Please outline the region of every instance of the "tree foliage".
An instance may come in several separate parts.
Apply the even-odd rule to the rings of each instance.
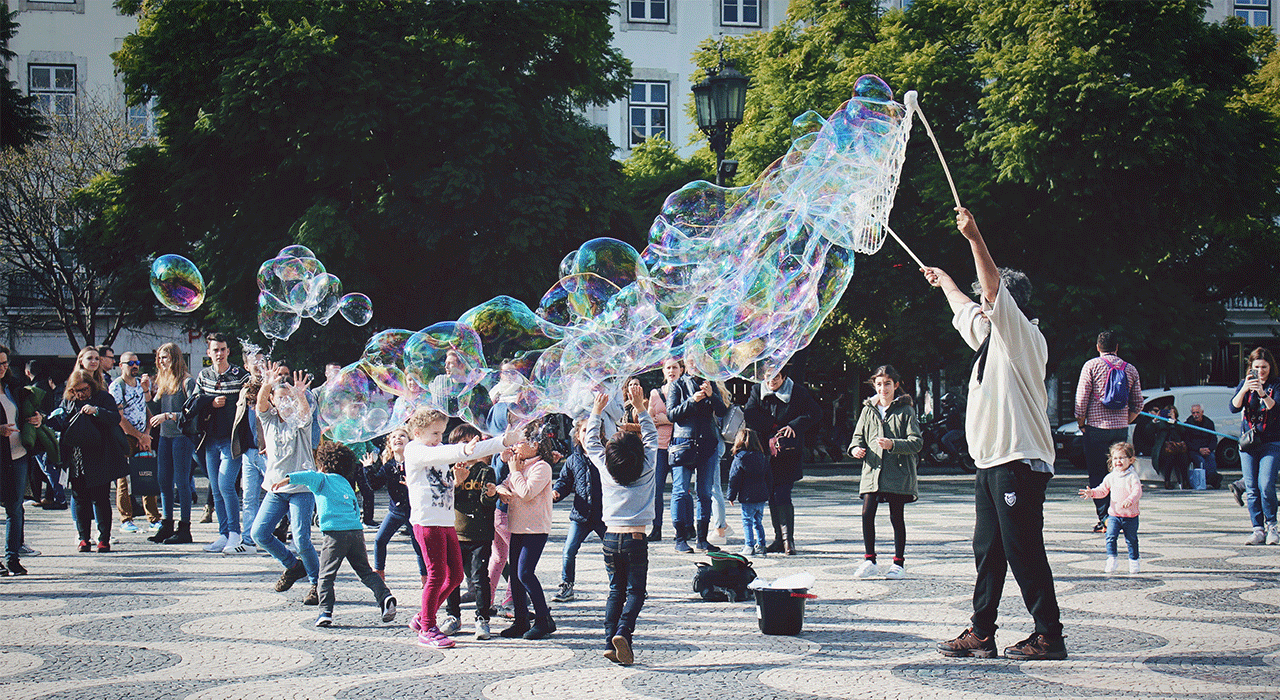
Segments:
[[[0,3],[0,150],[16,149],[21,151],[29,144],[42,140],[48,127],[35,104],[35,97],[22,94],[16,83],[11,80],[8,67],[16,56],[9,48],[9,41],[16,35],[19,24],[15,21],[16,11],[10,12],[8,2]]]
[[[9,292],[6,321],[13,330],[56,330],[65,334],[73,351],[87,344],[111,343],[123,327],[137,324],[151,317],[144,262],[88,233],[97,215],[96,203],[80,195],[82,189],[123,167],[128,152],[148,141],[145,133],[126,124],[119,101],[99,92],[78,96],[75,119],[58,118],[47,138],[29,145],[24,149],[0,151],[0,257],[5,263],[0,269],[0,282]]]
[[[790,146],[790,120],[810,108],[829,114],[851,95],[853,82],[863,73],[880,74],[900,95],[915,88],[968,208],[974,211],[998,264],[1027,270],[1037,289],[1035,309],[1051,347],[1050,369],[1067,372],[1091,352],[1095,334],[1106,327],[1122,331],[1128,356],[1151,374],[1177,377],[1211,348],[1222,327],[1223,301],[1240,294],[1280,299],[1273,268],[1280,240],[1274,223],[1280,208],[1275,182],[1279,159],[1274,66],[1257,72],[1276,41],[1233,20],[1218,24],[1204,22],[1205,2],[1135,3],[1035,0],[915,0],[907,10],[881,13],[873,3],[853,0],[797,0],[784,21],[765,34],[733,40],[729,49],[752,79],[747,115],[733,140],[746,182]],[[858,271],[842,305],[843,321],[831,323],[819,343],[835,348],[852,345],[874,365],[888,360],[911,372],[962,367],[968,352],[951,331],[945,302],[922,282],[914,264],[891,240],[878,255],[858,258]],[[951,193],[923,128],[916,127],[890,223],[928,264],[941,266],[961,280],[974,274],[967,246],[954,229]],[[699,64],[712,66],[715,56],[705,50]]]
[[[221,2],[120,0],[121,10],[139,15],[139,29],[115,56],[130,100],[157,98],[161,144],[134,155],[124,173],[96,189],[107,206],[107,232],[140,231],[138,245],[160,253],[190,247],[209,284],[206,324],[254,335],[257,265],[288,243],[304,243],[343,280],[345,291],[361,291],[373,298],[376,326],[415,328],[456,317],[470,306],[501,293],[535,302],[554,280],[560,257],[586,239],[626,231],[627,222],[614,196],[622,175],[606,133],[587,124],[577,111],[586,104],[610,102],[624,94],[630,66],[610,45],[609,1],[518,3],[379,0],[273,2],[258,0]],[[288,355],[349,360],[373,327],[354,331],[339,318],[322,330],[308,322],[287,346]]]

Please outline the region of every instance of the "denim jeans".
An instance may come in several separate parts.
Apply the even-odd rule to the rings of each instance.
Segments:
[[[266,550],[287,569],[292,567],[300,559],[306,570],[310,583],[315,586],[318,582],[319,564],[318,554],[312,543],[311,534],[312,517],[315,511],[315,498],[311,491],[305,491],[294,493],[269,492],[265,494],[251,531],[252,536],[256,544]],[[297,554],[291,553],[285,545],[272,534],[274,530],[288,511],[293,542]]]
[[[766,502],[758,503],[740,503],[743,532],[745,545],[753,548],[757,545],[763,546],[765,542],[765,532],[763,526],[763,516]]]
[[[394,535],[402,529],[409,521],[409,515],[394,508],[390,508],[383,520],[375,537],[374,552],[374,569],[378,571],[385,571],[387,552],[387,547]],[[418,540],[416,536],[410,538],[416,555],[421,576],[426,576],[428,572]]]
[[[605,608],[605,649],[612,648],[611,641],[613,636],[620,635],[630,641],[646,596],[648,564],[648,552],[647,541],[643,533],[624,533],[606,532],[603,541],[603,553],[610,589]]]
[[[562,573],[561,580],[570,584],[575,583],[576,565],[576,557],[582,544],[593,531],[588,525],[571,519],[562,554]]]
[[[11,461],[5,478],[14,488],[14,498],[4,501],[3,506],[7,517],[6,530],[5,561],[18,560],[24,540],[24,499],[29,476],[28,472],[30,464],[28,455]]]
[[[246,449],[242,456],[241,489],[242,493],[241,522],[241,533],[250,533],[246,535],[252,540],[251,533],[264,492],[262,486],[264,478],[265,461],[258,449]]]
[[[1216,453],[1211,448],[1208,455],[1203,455],[1197,450],[1190,451],[1189,454],[1193,468],[1201,468],[1205,470],[1206,481],[1210,488],[1213,488],[1215,482],[1220,480],[1217,476]]]
[[[159,437],[157,448],[157,473],[163,517],[173,521],[175,494],[179,506],[180,522],[190,522],[191,518],[192,490],[188,486],[191,479],[194,446],[190,438],[184,435],[176,437]]]
[[[1263,528],[1267,523],[1277,523],[1277,467],[1280,460],[1280,442],[1266,442],[1258,450],[1240,450],[1241,465],[1246,491],[1245,499],[1252,525],[1256,528]]]
[[[66,503],[67,496],[64,487],[60,482],[61,472],[55,460],[48,455],[38,455],[33,458],[45,476],[50,486],[47,497],[55,503]]]
[[[1130,561],[1140,559],[1137,533],[1139,524],[1139,516],[1127,517],[1108,516],[1106,523],[1107,527],[1105,540],[1107,556],[1114,559],[1117,555],[1117,544],[1119,533],[1123,531],[1127,546]]]
[[[711,519],[712,483],[718,471],[717,450],[711,449],[708,454],[701,456],[693,466],[673,466],[672,522],[692,530],[695,521],[699,522]],[[678,444],[689,439],[688,438],[672,438],[672,444]],[[690,492],[691,486],[695,486],[697,498]]]
[[[241,460],[231,456],[231,438],[218,440],[207,439],[202,453],[211,487],[215,510],[219,524],[219,534],[228,536],[233,532],[240,532],[239,514],[240,510],[236,486],[239,476]]]

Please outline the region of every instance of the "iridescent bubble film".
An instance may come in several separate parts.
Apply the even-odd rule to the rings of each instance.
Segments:
[[[202,304],[205,294],[204,280],[198,268],[189,260],[179,255],[167,254],[157,258],[151,266],[150,281],[151,288],[158,301],[168,309],[179,312],[192,312]]]
[[[371,321],[373,314],[372,303],[368,296],[360,293],[350,293],[345,295],[339,300],[338,311],[348,322],[356,326],[363,326]]]
[[[324,385],[319,408],[319,415],[323,430],[333,440],[345,443],[361,442],[386,433],[405,422],[412,408],[411,402],[385,390],[371,378],[359,362],[344,368]]]
[[[616,395],[627,377],[659,367],[666,357],[684,358],[689,373],[715,381],[737,376],[755,382],[772,375],[811,341],[852,280],[855,253],[874,254],[882,246],[905,155],[912,115],[877,76],[862,76],[852,97],[827,118],[810,111],[793,120],[791,149],[746,187],[720,187],[705,181],[692,182],[668,196],[652,225],[644,252],[616,239],[596,238],[563,256],[557,282],[544,294],[536,310],[503,295],[468,310],[455,322],[440,323],[407,336],[407,331],[389,331],[373,336],[362,360],[369,383],[406,404],[433,406],[485,428],[497,414],[518,425],[547,412],[585,415],[596,391]]]
[[[366,295],[357,293],[344,295],[342,281],[328,270],[309,248],[299,245],[291,245],[282,249],[277,256],[262,263],[257,274],[257,283],[260,291],[258,306],[260,331],[269,337],[285,340],[300,327],[302,319],[307,318],[325,326],[334,315],[341,312],[344,318],[355,325],[365,325],[372,319],[372,303]]]

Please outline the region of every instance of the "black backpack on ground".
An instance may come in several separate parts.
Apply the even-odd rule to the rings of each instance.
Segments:
[[[742,602],[749,598],[747,586],[757,578],[749,560],[742,555],[725,552],[713,552],[708,555],[711,559],[711,564],[701,562],[697,564],[698,568],[693,581],[693,590],[699,594],[703,600],[715,602]]]

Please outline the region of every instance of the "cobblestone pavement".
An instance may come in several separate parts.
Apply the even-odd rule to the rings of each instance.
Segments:
[[[922,501],[908,506],[907,576],[900,580],[852,580],[862,554],[856,477],[846,471],[817,470],[796,487],[800,556],[755,558],[755,569],[766,578],[807,570],[817,579],[800,636],[765,636],[758,631],[755,605],[696,601],[689,586],[698,557],[676,555],[668,541],[651,547],[650,594],[636,637],[636,666],[618,667],[600,656],[605,578],[597,540],[589,540],[578,557],[578,602],[552,606],[559,629],[549,640],[534,642],[496,638],[480,641],[461,634],[454,650],[419,648],[405,624],[417,610],[421,586],[407,539],[393,542],[387,580],[401,602],[397,622],[382,624],[366,590],[346,568],[339,574],[334,628],[314,628],[315,608],[302,606],[305,581],[284,595],[271,588],[281,569],[266,555],[230,557],[199,551],[216,533],[214,525],[196,525],[197,544],[164,547],[146,542],[144,533],[125,535],[111,555],[77,554],[67,512],[28,511],[28,543],[44,554],[24,561],[31,575],[0,579],[0,692],[2,698],[703,698],[905,698],[1015,697],[1280,698],[1280,546],[1245,546],[1247,516],[1226,491],[1165,492],[1151,486],[1141,504],[1142,574],[1103,575],[1102,536],[1090,533],[1092,504],[1073,497],[1085,477],[1071,470],[1050,482],[1046,533],[1071,656],[1067,661],[1018,663],[1006,660],[945,659],[934,645],[967,627],[972,587],[972,478],[944,474],[921,477]],[[1032,624],[1010,577],[1001,611],[1000,647],[1029,635]],[[549,597],[557,583],[567,512],[563,503],[538,572]],[[881,552],[891,551],[891,528],[883,512],[878,525]],[[737,508],[730,507],[730,525],[739,531]]]

